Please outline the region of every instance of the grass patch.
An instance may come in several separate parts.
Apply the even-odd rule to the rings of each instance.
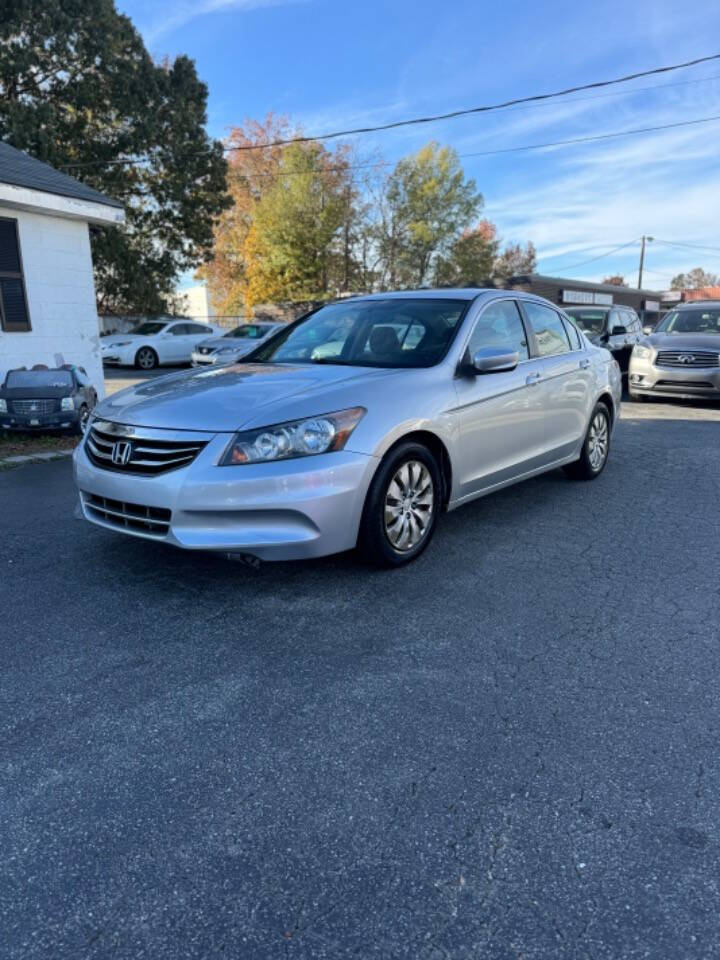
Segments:
[[[0,460],[10,457],[24,455],[33,455],[39,453],[45,453],[60,452],[74,449],[81,438],[67,434],[43,434],[7,432],[0,431]]]

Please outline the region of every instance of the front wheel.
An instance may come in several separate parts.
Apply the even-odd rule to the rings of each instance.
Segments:
[[[564,467],[565,472],[573,480],[591,480],[600,475],[606,465],[609,452],[610,440],[610,415],[606,406],[602,403],[598,403],[593,410],[579,460]]]
[[[83,436],[86,432],[90,417],[90,411],[87,405],[83,404],[80,408],[78,415],[78,420],[75,429],[76,435]]]
[[[137,351],[135,359],[135,366],[143,370],[152,370],[158,365],[158,358],[154,350],[148,347],[144,347]]]
[[[379,467],[368,491],[360,527],[358,544],[363,554],[377,566],[396,567],[414,560],[428,545],[434,533],[442,495],[442,478],[436,460],[427,448],[419,444],[406,442],[391,451]]]

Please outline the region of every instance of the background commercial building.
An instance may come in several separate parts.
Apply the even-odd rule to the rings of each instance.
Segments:
[[[656,322],[661,308],[661,294],[657,291],[607,284],[552,277],[536,274],[513,276],[506,284],[507,289],[520,290],[533,293],[543,297],[560,306],[595,305],[609,306],[615,304],[631,307],[639,314],[641,318],[651,324]]]

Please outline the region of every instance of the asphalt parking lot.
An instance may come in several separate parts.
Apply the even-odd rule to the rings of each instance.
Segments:
[[[411,567],[387,573],[367,569],[350,554],[311,563],[264,565],[258,571],[213,556],[191,555],[95,529],[76,517],[69,462],[28,465],[1,474],[0,602],[4,613],[0,694],[2,727],[0,953],[9,958],[216,958],[543,958],[712,958],[720,954],[717,900],[720,859],[720,633],[719,412],[685,405],[628,405],[616,432],[609,467],[595,484],[572,484],[560,471],[506,490],[444,517],[432,548]]]

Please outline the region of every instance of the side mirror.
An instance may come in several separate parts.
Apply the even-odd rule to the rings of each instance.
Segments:
[[[626,326],[622,325],[615,325],[610,332],[611,337],[612,336],[627,335],[628,331]]]
[[[646,325],[642,327],[643,334],[648,335],[652,334],[655,328],[651,325]]]
[[[477,374],[482,374],[513,371],[517,366],[520,360],[518,351],[509,346],[504,348],[485,348],[477,351],[472,358],[472,370]]]

